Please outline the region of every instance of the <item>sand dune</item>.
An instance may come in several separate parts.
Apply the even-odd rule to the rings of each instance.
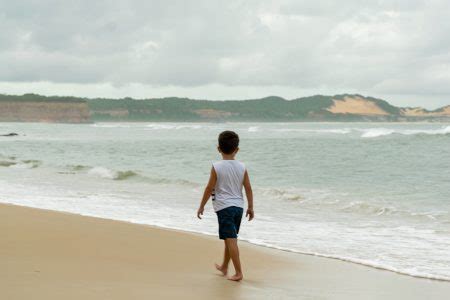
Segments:
[[[334,104],[330,107],[326,109],[332,113],[349,114],[355,114],[372,116],[377,115],[389,115],[389,113],[385,111],[378,106],[374,102],[370,101],[358,96],[353,97],[345,96],[343,100],[339,99],[333,99]]]
[[[438,110],[432,111],[428,111],[420,107],[410,108],[402,108],[401,110],[401,114],[405,116],[423,117],[450,116],[450,106],[446,106]]]

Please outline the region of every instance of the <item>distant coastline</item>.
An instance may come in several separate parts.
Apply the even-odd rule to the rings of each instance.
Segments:
[[[432,111],[419,107],[397,107],[384,100],[355,94],[346,94],[330,96],[318,95],[290,100],[274,96],[257,99],[217,101],[170,97],[171,98],[152,98],[139,100],[130,98],[117,99],[64,97],[56,96],[47,97],[35,94],[27,94],[20,96],[0,94],[0,122],[41,122],[74,123],[109,122],[322,122],[326,121],[341,122],[442,122],[450,121],[450,105]]]

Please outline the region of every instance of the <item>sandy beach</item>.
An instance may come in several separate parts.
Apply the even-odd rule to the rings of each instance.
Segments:
[[[450,295],[450,283],[416,278],[336,260],[297,254],[241,243],[241,254],[244,268],[245,280],[239,283],[227,281],[214,270],[213,263],[221,260],[222,242],[213,237],[157,228],[149,226],[5,204],[0,204],[0,299],[444,299]]]

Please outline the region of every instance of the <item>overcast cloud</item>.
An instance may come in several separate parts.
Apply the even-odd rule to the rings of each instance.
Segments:
[[[331,94],[346,92],[382,97],[398,105],[420,105],[431,108],[450,103],[450,1],[420,1],[416,0],[394,1],[334,0],[298,1],[215,1],[211,0],[197,1],[148,0],[144,1],[12,1],[0,0],[0,93],[36,92],[46,94],[116,97],[130,96],[139,97],[183,96],[214,99],[253,98],[269,95],[278,95],[291,98],[320,93]]]

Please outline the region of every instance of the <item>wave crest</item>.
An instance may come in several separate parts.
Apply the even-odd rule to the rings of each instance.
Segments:
[[[91,175],[106,179],[119,180],[124,180],[134,176],[135,176],[139,175],[135,172],[130,170],[124,171],[117,171],[113,170],[103,167],[92,167],[88,172],[89,175]]]
[[[354,134],[361,134],[360,137],[365,138],[373,138],[385,136],[394,135],[394,134],[411,136],[412,135],[446,135],[450,134],[450,126],[445,126],[445,127],[434,129],[407,129],[385,128],[341,128],[319,129],[312,129],[290,128],[273,129],[273,131],[278,132],[295,132],[306,133],[329,134],[337,134],[341,135]],[[247,131],[256,131],[251,126]]]
[[[39,167],[42,163],[41,161],[37,160],[30,160],[14,161],[15,158],[11,158],[13,159],[11,160],[0,161],[0,167],[6,167],[24,169],[31,169]]]
[[[139,175],[136,172],[128,170],[129,171],[118,171],[117,174],[116,178],[113,179],[117,180],[123,180]]]
[[[372,128],[363,130],[362,138],[372,138],[391,135],[393,134],[406,135],[445,135],[450,134],[450,126],[446,126],[439,129],[416,129],[414,130],[410,129],[400,130],[384,128]]]

